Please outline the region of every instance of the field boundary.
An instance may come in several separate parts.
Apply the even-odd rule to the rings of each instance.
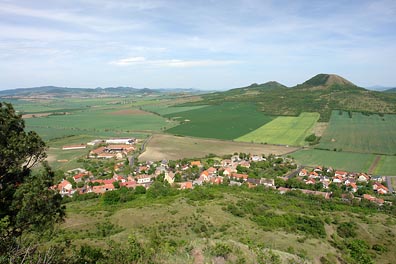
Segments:
[[[377,155],[375,159],[368,170],[368,172],[369,174],[373,174],[381,159],[381,156]]]

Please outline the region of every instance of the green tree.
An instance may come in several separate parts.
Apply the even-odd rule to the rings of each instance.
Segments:
[[[53,183],[54,173],[46,163],[43,163],[43,168],[40,172],[32,173],[31,168],[43,161],[46,156],[45,151],[45,144],[39,136],[34,132],[24,132],[25,125],[21,116],[16,113],[11,104],[4,103],[0,103],[0,224],[0,255],[7,254],[14,254],[13,249],[22,247],[24,245],[18,245],[19,239],[23,233],[31,231],[37,231],[39,232],[50,229],[54,223],[62,220],[64,216],[64,208],[61,204],[61,196],[56,192],[49,188]]]
[[[113,187],[114,185],[115,189],[120,189],[120,183],[118,181],[114,181],[116,182],[113,182]]]

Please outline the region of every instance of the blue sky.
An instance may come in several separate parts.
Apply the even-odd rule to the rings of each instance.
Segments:
[[[336,73],[361,86],[383,85],[396,87],[396,0],[309,1],[211,0],[172,1],[166,0],[0,0],[0,89],[49,85],[76,87],[91,87],[126,86],[155,88],[174,87],[209,89],[227,89],[275,80],[289,86],[301,83],[318,73]]]

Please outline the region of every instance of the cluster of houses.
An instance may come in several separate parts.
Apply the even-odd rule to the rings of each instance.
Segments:
[[[127,176],[120,176],[117,172],[124,165],[121,163],[115,163],[114,168],[115,173],[112,178],[103,180],[97,179],[90,172],[80,168],[68,171],[66,175],[72,177],[75,183],[84,182],[84,187],[78,188],[73,188],[73,184],[69,181],[65,179],[60,183],[51,188],[56,189],[64,196],[70,196],[77,192],[81,194],[93,192],[99,194],[109,191],[116,190],[115,185],[119,187],[134,188],[141,186],[148,188],[158,176],[162,175],[167,182],[172,185],[178,186],[179,189],[191,189],[197,185],[201,185],[205,183],[212,184],[221,184],[226,177],[231,185],[241,185],[245,182],[250,188],[259,185],[263,185],[268,187],[275,188],[274,179],[255,179],[249,178],[247,174],[242,174],[237,172],[237,167],[240,166],[246,168],[250,168],[250,162],[266,160],[261,156],[251,156],[248,160],[240,159],[238,155],[234,155],[229,159],[225,159],[212,167],[205,169],[200,160],[192,161],[187,164],[176,164],[175,169],[171,169],[168,165],[168,161],[164,160],[158,164],[149,161],[137,167],[136,171],[132,174]],[[197,179],[188,181],[176,181],[176,174],[182,175],[184,171],[196,167],[200,171]],[[150,173],[152,167],[156,168]],[[119,184],[114,185],[115,181]]]
[[[322,166],[318,166],[309,172],[307,169],[301,169],[298,175],[303,178],[303,181],[308,185],[312,184],[321,183],[324,189],[328,189],[330,184],[332,183],[340,185],[345,185],[350,191],[354,193],[358,191],[359,185],[364,185],[368,183],[368,182],[372,182],[373,190],[379,194],[388,194],[389,192],[388,188],[381,183],[386,179],[380,176],[372,176],[365,173],[352,173],[344,171],[337,170],[333,170],[331,167],[324,170]]]
[[[243,184],[251,188],[261,185],[269,188],[276,189],[281,193],[285,193],[296,189],[275,186],[275,179],[259,178],[251,178],[248,174],[242,173],[238,173],[238,167],[249,169],[252,162],[266,161],[265,157],[257,155],[250,155],[245,159],[241,159],[237,154],[228,159],[220,160],[210,167],[205,167],[200,160],[191,161],[188,163],[177,163],[171,168],[166,160],[157,163],[151,162],[146,162],[138,166],[134,172],[122,177],[119,172],[121,167],[123,166],[122,162],[116,163],[113,169],[114,173],[111,179],[96,179],[92,173],[83,169],[77,169],[66,172],[71,176],[75,183],[84,183],[79,184],[80,188],[73,187],[73,184],[69,180],[65,180],[51,188],[56,189],[64,196],[70,196],[77,192],[81,194],[88,193],[102,194],[122,187],[131,188],[135,188],[141,186],[148,189],[155,179],[160,176],[171,185],[175,186],[179,189],[191,189],[198,185],[209,184],[225,184],[240,186]],[[389,191],[387,187],[382,184],[384,178],[380,177],[376,177],[363,173],[351,173],[335,170],[319,166],[310,170],[304,168],[297,171],[297,178],[307,185],[316,184],[320,183],[324,189],[329,189],[329,185],[333,183],[347,186],[350,192],[357,192],[359,186],[371,182],[374,190],[377,194],[387,194]],[[111,150],[113,146],[120,146],[120,151],[128,146],[132,148],[131,144],[126,144],[122,145],[111,145],[103,146],[91,152],[101,149],[107,154],[116,154],[121,153],[115,150]],[[307,189],[298,189],[303,193],[322,196],[326,199],[331,199],[331,191],[315,191]],[[190,172],[193,168],[197,171],[195,179],[186,181],[184,176],[186,171]],[[361,197],[379,204],[384,204],[383,200],[367,194]],[[95,158],[99,155],[95,153]]]

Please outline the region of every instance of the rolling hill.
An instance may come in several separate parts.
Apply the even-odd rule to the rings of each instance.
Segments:
[[[164,93],[181,93],[198,94],[203,92],[195,89],[173,88],[163,88],[159,89],[139,88],[127,87],[87,88],[71,88],[67,87],[47,86],[40,86],[42,87],[23,88],[9,89],[0,91],[0,97],[17,97],[45,95],[53,97],[78,96],[87,96],[106,95],[113,96],[136,95]]]
[[[335,74],[319,74],[301,84],[289,88],[276,82],[270,82],[259,85],[255,84],[245,87],[234,89],[224,92],[218,92],[201,96],[203,100],[194,104],[216,104],[229,101],[234,102],[255,102],[261,111],[270,115],[291,115],[296,116],[303,112],[319,112],[321,116],[319,121],[328,121],[332,110],[336,109],[365,112],[378,113],[396,113],[396,94],[371,91],[357,86],[351,82]]]

